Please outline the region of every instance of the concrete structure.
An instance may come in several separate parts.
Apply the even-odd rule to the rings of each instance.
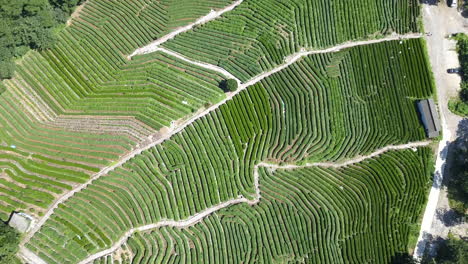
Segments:
[[[35,221],[33,217],[21,212],[13,212],[10,217],[10,220],[8,221],[8,225],[14,228],[20,232],[23,233],[28,232]]]
[[[417,102],[418,109],[421,115],[421,119],[425,128],[427,136],[430,138],[438,137],[441,130],[441,126],[437,110],[436,109],[433,99],[424,99],[426,100],[421,100]]]

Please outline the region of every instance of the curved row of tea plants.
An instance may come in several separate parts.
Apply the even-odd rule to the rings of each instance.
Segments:
[[[57,43],[52,49],[39,52],[30,52],[17,62],[17,72],[12,80],[5,80],[0,83],[0,90],[4,91],[0,96],[0,217],[4,221],[13,210],[25,211],[38,217],[63,193],[84,182],[101,168],[110,164],[161,128],[208,104],[221,100],[224,95],[218,84],[225,76],[190,64],[162,53],[156,53],[127,60],[126,55],[138,47],[146,44],[179,26],[190,22],[214,9],[230,4],[229,0],[183,1],[101,1],[89,0],[72,20],[70,25],[59,34]]]
[[[376,158],[338,169],[329,169],[320,167],[271,171],[267,168],[261,168],[260,185],[262,198],[258,204],[252,206],[244,204],[235,205],[212,214],[193,226],[186,228],[163,227],[152,231],[137,233],[128,240],[126,247],[130,249],[131,259],[124,257],[119,263],[143,264],[148,263],[273,263],[295,262],[316,263],[390,263],[397,253],[407,252],[409,237],[423,207],[432,169],[430,165],[432,156],[430,148],[420,148],[416,151],[408,150],[388,152]]]
[[[422,51],[423,40],[410,40],[400,43],[396,41],[354,48],[331,54],[312,55],[269,77],[243,91],[216,110],[198,120],[170,139],[146,151],[99,179],[61,205],[26,246],[49,263],[75,263],[94,253],[110,247],[129,229],[167,219],[179,220],[187,218],[205,209],[241,196],[251,199],[254,193],[253,172],[255,164],[265,160],[280,162],[302,162],[308,160],[337,160],[368,153],[389,144],[398,144],[424,139],[424,130],[418,120],[413,98],[431,95],[433,89],[428,69]],[[372,61],[379,61],[380,66],[365,66]],[[335,71],[329,67],[339,67]]]
[[[284,58],[302,48],[322,48],[357,39],[376,38],[395,32],[400,34],[418,31],[419,0],[296,0],[279,2],[275,0],[260,1],[252,0],[245,0],[241,5],[221,18],[195,28],[191,31],[178,36],[173,40],[163,44],[168,48],[195,59],[217,65],[227,70],[243,81],[247,80],[283,62]]]

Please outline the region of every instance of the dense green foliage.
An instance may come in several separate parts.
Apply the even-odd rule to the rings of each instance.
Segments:
[[[254,166],[261,161],[278,162],[303,162],[309,160],[338,160],[368,153],[387,145],[419,140],[425,138],[424,130],[419,122],[413,99],[430,96],[433,89],[423,51],[422,39],[400,42],[396,41],[344,50],[337,53],[312,55],[244,90],[218,109],[198,120],[170,139],[144,152],[98,180],[60,206],[27,246],[50,263],[77,262],[92,253],[107,248],[130,228],[169,219],[180,220],[225,201],[241,196],[251,198],[254,192],[253,177]],[[409,159],[401,165],[423,167],[427,164]],[[400,251],[406,247],[407,229],[397,249],[388,249]],[[420,172],[419,179],[425,182],[427,174]],[[407,184],[424,190],[424,184]],[[391,253],[377,256],[385,259],[390,257]]]
[[[434,261],[438,264],[464,264],[468,263],[468,243],[467,238],[456,238],[452,235],[449,235],[449,238],[441,243],[437,251],[437,255]]]
[[[459,56],[459,60],[461,67],[461,75],[462,79],[461,84],[461,89],[459,93],[459,98],[455,100],[451,100],[449,103],[449,108],[455,113],[464,116],[468,116],[468,35],[461,33],[456,35],[457,45],[457,51]]]
[[[220,66],[228,71],[243,81],[247,80],[283,62],[285,57],[304,48],[314,49],[331,46],[351,40],[371,38],[377,38],[393,32],[401,33],[418,32],[417,19],[419,12],[419,0],[291,0],[287,1],[269,0],[246,0],[233,11],[227,13],[221,18],[195,28],[189,32],[179,35],[174,39],[164,44],[168,49],[176,50],[188,57]]]
[[[417,221],[418,215],[422,210],[431,170],[427,164],[431,157],[430,149],[420,148],[416,152],[409,150],[386,153],[380,157],[339,169],[320,168],[320,167],[291,170],[274,170],[262,169],[260,173],[260,186],[262,198],[258,204],[253,206],[242,204],[223,209],[207,217],[201,222],[187,228],[179,228],[165,227],[149,232],[135,234],[128,242],[128,246],[134,255],[127,263],[139,264],[154,263],[335,263],[388,263],[394,258],[395,254],[406,250],[411,224]]]
[[[459,138],[451,144],[454,148],[452,154],[450,170],[450,177],[448,178],[447,187],[448,196],[451,208],[455,210],[459,215],[463,216],[467,216],[468,206],[468,135]]]
[[[0,0],[0,79],[11,78],[15,70],[14,59],[22,56],[30,49],[46,49],[52,47],[56,39],[55,32],[61,27],[73,10],[73,9],[81,0],[4,0]]]
[[[236,91],[238,87],[238,84],[236,80],[232,79],[227,79],[229,80],[223,80],[220,85],[223,90],[230,92]]]
[[[0,264],[9,264],[14,263],[16,258],[15,255],[18,250],[19,239],[19,235],[14,229],[0,221]]]

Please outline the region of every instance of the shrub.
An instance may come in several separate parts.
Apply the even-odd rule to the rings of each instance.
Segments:
[[[232,79],[227,79],[229,80],[224,80],[220,83],[220,87],[225,91],[228,92],[232,92],[237,90],[238,86],[238,84],[236,80]]]
[[[445,240],[440,246],[437,251],[437,255],[435,259],[436,263],[445,264],[457,264],[468,263],[468,241],[465,239],[460,239],[456,238],[449,234],[449,239]]]

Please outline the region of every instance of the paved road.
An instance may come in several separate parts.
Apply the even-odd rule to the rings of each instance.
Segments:
[[[457,55],[455,48],[455,41],[447,39],[447,36],[453,33],[464,32],[468,32],[465,26],[466,20],[458,13],[456,9],[450,8],[443,1],[438,5],[423,5],[423,18],[425,31],[431,33],[426,38],[430,60],[436,83],[439,108],[443,131],[443,138],[439,144],[438,154],[434,176],[434,182],[429,194],[428,200],[424,214],[418,241],[413,255],[415,259],[420,259],[424,253],[427,242],[430,238],[429,234],[433,233],[434,226],[433,226],[435,214],[439,201],[439,197],[445,193],[441,191],[441,185],[443,180],[447,154],[447,145],[455,139],[457,129],[458,125],[462,118],[451,113],[448,108],[448,102],[451,97],[457,96],[460,80],[460,76],[447,74],[446,69],[459,66]]]

